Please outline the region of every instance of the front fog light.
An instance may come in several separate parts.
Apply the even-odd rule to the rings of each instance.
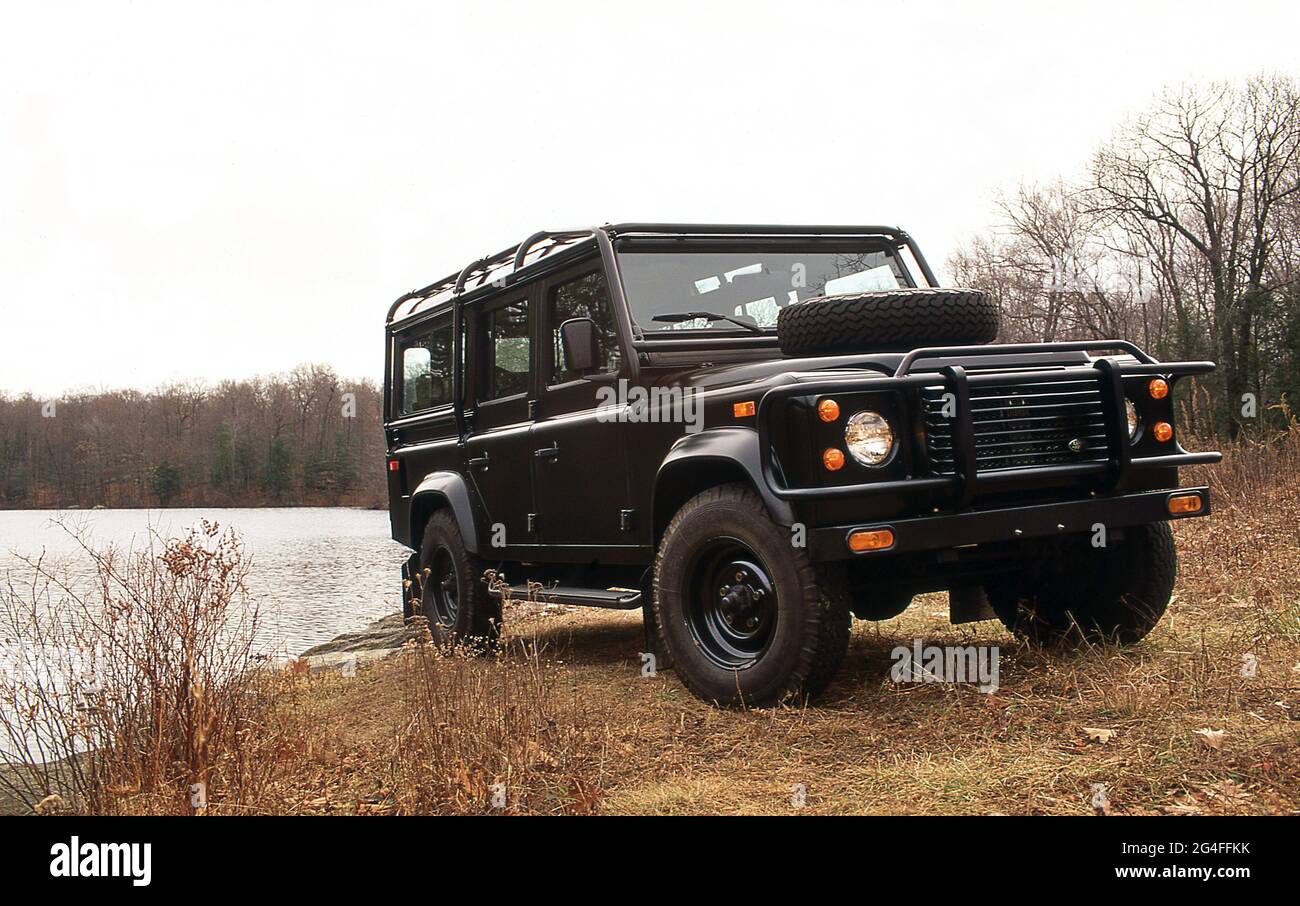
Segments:
[[[1134,404],[1130,399],[1125,399],[1125,407],[1128,435],[1131,442],[1135,440],[1140,425],[1140,421],[1138,413]]]
[[[856,413],[848,420],[845,431],[845,440],[848,451],[857,462],[865,466],[873,467],[881,465],[889,459],[894,447],[894,434],[887,420],[879,413],[869,410],[864,410]]]

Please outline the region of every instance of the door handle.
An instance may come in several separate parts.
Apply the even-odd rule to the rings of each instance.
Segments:
[[[553,442],[551,446],[538,449],[534,451],[534,456],[539,459],[548,459],[553,461],[557,459],[559,451],[558,442]]]
[[[481,468],[485,470],[489,468],[490,464],[490,458],[486,452],[481,456],[468,458],[468,465],[472,468]]]

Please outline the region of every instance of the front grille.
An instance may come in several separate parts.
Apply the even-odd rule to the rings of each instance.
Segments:
[[[1106,461],[1108,457],[1104,413],[1099,385],[1095,378],[1029,384],[970,387],[977,472]],[[922,388],[923,417],[932,468],[938,475],[955,473],[952,432],[954,419],[943,415],[945,387],[935,386]],[[1071,442],[1083,447],[1077,452],[1071,450]]]

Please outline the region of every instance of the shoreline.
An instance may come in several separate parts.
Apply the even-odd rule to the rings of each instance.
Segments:
[[[412,630],[406,626],[402,612],[398,611],[370,623],[361,630],[345,632],[328,641],[313,646],[298,654],[297,661],[307,664],[307,670],[318,671],[356,665],[386,658],[397,652],[414,636]]]

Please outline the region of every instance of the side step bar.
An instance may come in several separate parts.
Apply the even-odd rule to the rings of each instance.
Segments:
[[[540,587],[534,583],[531,589],[525,583],[492,591],[494,596],[518,600],[536,600],[540,602],[624,610],[641,608],[641,591],[623,587],[613,587],[605,589],[574,586],[560,586]]]

